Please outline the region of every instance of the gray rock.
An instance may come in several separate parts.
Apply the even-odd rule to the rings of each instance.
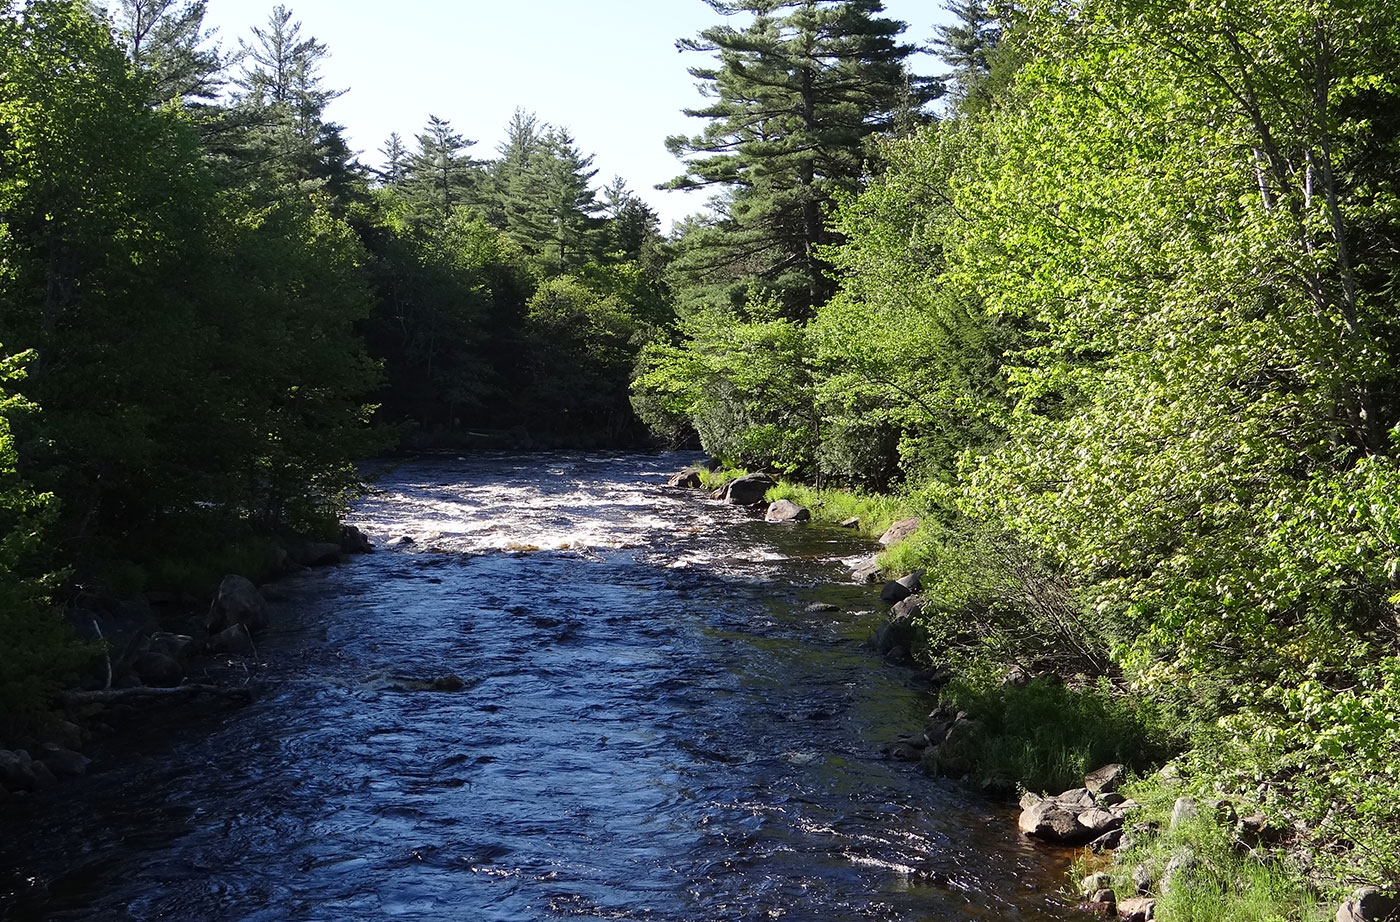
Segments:
[[[1159,877],[1158,871],[1154,865],[1149,863],[1141,863],[1134,867],[1132,874],[1132,879],[1139,894],[1150,894],[1155,886]]]
[[[1098,795],[1096,799],[1098,804],[1103,807],[1109,808],[1126,803],[1128,799],[1120,793],[1115,791]]]
[[[923,598],[917,595],[911,595],[894,604],[891,613],[891,620],[908,619],[912,621],[922,613],[924,602]]]
[[[346,554],[367,554],[373,552],[373,546],[369,539],[357,526],[346,524],[341,526],[340,537],[340,550]]]
[[[40,761],[48,767],[53,774],[57,775],[76,776],[84,774],[87,766],[92,760],[75,751],[51,744],[47,744],[40,748]]]
[[[1081,894],[1087,898],[1093,898],[1099,891],[1112,888],[1112,876],[1106,873],[1094,873],[1082,879],[1080,887]]]
[[[178,686],[184,681],[184,669],[171,657],[159,652],[148,652],[139,656],[134,665],[134,671],[144,684],[151,687],[166,688]]]
[[[765,515],[765,521],[772,523],[795,522],[805,522],[811,519],[810,510],[787,499],[780,499],[770,504]]]
[[[1095,853],[1113,850],[1120,848],[1124,841],[1124,835],[1122,829],[1113,829],[1093,840],[1089,843],[1088,848]]]
[[[291,557],[296,563],[308,567],[323,566],[339,563],[342,558],[342,549],[340,543],[320,542],[311,542],[293,549]]]
[[[1104,766],[1085,776],[1084,781],[1085,788],[1095,795],[1116,791],[1126,777],[1126,770],[1123,765],[1114,763]]]
[[[1018,826],[1023,834],[1055,844],[1076,845],[1089,841],[1089,831],[1077,821],[1077,814],[1052,800],[1045,800],[1022,812],[1018,819]]]
[[[1047,799],[1042,796],[1031,792],[1027,792],[1020,797],[1019,805],[1022,810],[1028,810]]]
[[[213,635],[232,625],[239,624],[246,626],[251,633],[265,629],[269,620],[269,610],[266,602],[251,581],[242,576],[231,575],[224,578],[219,587],[206,620],[206,629]]]
[[[859,517],[852,517],[846,519],[839,523],[839,527],[847,529],[855,529],[859,527],[860,521]]]
[[[1152,922],[1155,914],[1155,899],[1139,897],[1123,901],[1118,904],[1118,916],[1126,922]]]
[[[879,543],[884,546],[889,547],[905,539],[917,531],[921,521],[919,518],[909,518],[897,522],[890,526],[879,538]]]
[[[879,581],[883,576],[883,571],[875,557],[870,557],[856,566],[851,575],[852,581],[861,584],[871,584]]]
[[[1077,822],[1089,829],[1095,839],[1109,831],[1122,828],[1124,818],[1109,811],[1095,807],[1080,812],[1077,817]]]
[[[756,505],[764,502],[767,492],[776,485],[775,480],[764,474],[748,474],[729,482],[719,492],[719,498],[727,503],[737,505]]]
[[[208,639],[206,648],[211,652],[221,654],[246,655],[254,655],[255,649],[250,634],[246,627],[241,624],[233,624]]]
[[[1012,667],[1007,671],[1002,680],[1003,687],[1022,688],[1030,683],[1031,679],[1029,672],[1022,667],[1018,665]]]
[[[182,665],[186,664],[190,655],[193,651],[193,638],[187,635],[177,634],[169,632],[158,632],[151,635],[148,648],[149,652],[162,654]]]
[[[1195,817],[1198,813],[1198,805],[1194,799],[1187,797],[1181,797],[1175,802],[1170,821],[1170,828],[1176,828],[1182,823]]]
[[[1085,788],[1071,789],[1059,795],[1054,799],[1062,806],[1080,812],[1090,809],[1095,808],[1097,804],[1092,794]]]
[[[11,791],[27,791],[36,789],[37,783],[32,760],[26,750],[0,750],[0,784]]]
[[[896,580],[886,582],[881,593],[881,601],[892,604],[899,602],[918,592],[922,587],[921,579],[923,571],[915,571]]]
[[[1352,896],[1341,905],[1336,915],[1336,922],[1380,922],[1394,917],[1400,907],[1396,897],[1375,887],[1363,887],[1354,892]]]
[[[1174,854],[1169,860],[1162,873],[1159,889],[1163,895],[1170,893],[1180,880],[1189,878],[1191,872],[1196,866],[1195,855],[1188,849],[1184,849]]]
[[[679,472],[668,479],[667,485],[673,487],[696,489],[703,487],[703,483],[699,469],[694,468],[688,468]]]

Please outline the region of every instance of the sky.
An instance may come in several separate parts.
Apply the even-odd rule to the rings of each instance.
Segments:
[[[450,121],[455,131],[479,143],[469,152],[480,159],[494,158],[512,113],[517,107],[536,113],[542,121],[571,130],[582,152],[595,154],[597,187],[619,175],[662,216],[662,227],[704,208],[704,195],[653,189],[681,172],[682,166],[663,146],[667,135],[699,133],[705,121],[684,116],[680,110],[703,103],[687,68],[705,63],[704,54],[677,52],[675,42],[721,20],[702,0],[385,0],[282,0],[302,25],[302,37],[313,36],[328,46],[330,55],[321,68],[325,87],[348,90],[330,106],[328,117],[344,126],[352,146],[369,165],[380,164],[379,150],[391,132],[397,131],[410,149],[431,114]],[[206,19],[225,51],[235,50],[252,25],[264,25],[275,0],[208,0]],[[944,17],[940,0],[886,0],[887,16],[910,23],[904,40],[924,44]],[[936,71],[931,59],[922,55],[914,64],[919,72]]]

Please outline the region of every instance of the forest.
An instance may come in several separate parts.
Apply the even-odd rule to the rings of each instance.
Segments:
[[[32,715],[93,650],[70,640],[62,609],[82,597],[207,588],[219,572],[256,569],[279,538],[328,532],[361,485],[359,461],[394,447],[698,446],[733,469],[770,472],[827,509],[880,508],[920,517],[919,533],[884,559],[888,569],[925,570],[920,656],[955,669],[953,691],[1007,726],[1046,700],[1084,725],[1036,753],[1031,742],[988,738],[984,765],[1026,784],[1113,754],[1146,773],[1139,799],[1193,797],[1266,820],[1272,847],[1239,851],[1230,822],[1203,819],[1189,834],[1195,872],[1159,904],[1158,919],[1313,919],[1322,896],[1400,879],[1400,637],[1400,17],[1374,0],[1157,3],[1146,0],[952,0],[930,46],[943,72],[913,73],[917,41],[874,0],[707,0],[717,24],[679,42],[701,91],[696,133],[663,141],[682,163],[671,188],[709,190],[709,207],[663,235],[655,212],[620,178],[603,185],[569,130],[519,109],[495,155],[479,158],[456,126],[433,115],[411,141],[391,135],[371,166],[353,154],[326,108],[340,94],[318,75],[326,49],[281,5],[227,56],[209,50],[201,2],[0,2],[0,479],[0,691],[12,714]],[[1036,677],[1023,689],[1001,684],[1010,666]]]

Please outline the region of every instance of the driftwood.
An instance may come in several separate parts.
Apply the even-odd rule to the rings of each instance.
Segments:
[[[74,705],[118,702],[143,699],[173,699],[190,698],[206,695],[234,700],[250,701],[258,687],[245,685],[231,687],[207,684],[185,684],[172,687],[156,687],[138,686],[129,688],[90,690],[70,690],[62,693],[61,698],[65,703]]]

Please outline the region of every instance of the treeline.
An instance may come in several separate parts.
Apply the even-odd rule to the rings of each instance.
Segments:
[[[1008,666],[1105,682],[1178,718],[1192,748],[1180,759],[1186,785],[1270,818],[1300,879],[1394,881],[1400,874],[1400,474],[1396,435],[1400,417],[1400,219],[1399,18],[1378,2],[1161,4],[1121,0],[1019,3],[991,9],[967,0],[935,44],[952,70],[948,106],[932,125],[900,117],[893,79],[879,99],[848,96],[841,75],[852,42],[882,42],[876,3],[710,3],[759,13],[748,27],[708,31],[695,46],[718,50],[718,65],[695,71],[716,88],[704,135],[672,143],[691,158],[687,180],[725,189],[719,216],[678,242],[680,267],[697,266],[671,337],[644,350],[634,400],[659,430],[698,432],[707,448],[733,464],[904,495],[925,522],[902,562],[928,567],[922,628],[930,655],[989,673]],[[832,78],[831,107],[810,89]],[[855,141],[867,128],[883,136],[871,146]],[[838,29],[868,22],[857,39]]]
[[[599,191],[591,162],[566,131],[519,112],[496,158],[477,160],[449,122],[433,117],[410,147],[391,137],[382,169],[363,165],[325,109],[341,92],[324,85],[319,70],[328,52],[280,5],[232,49],[219,49],[203,27],[204,2],[120,0],[104,10],[82,0],[0,1],[0,345],[0,481],[0,703],[12,718],[39,704],[57,679],[88,653],[69,642],[58,608],[158,590],[206,592],[223,571],[259,574],[282,543],[336,533],[335,517],[361,485],[357,462],[394,444],[466,444],[486,433],[506,445],[619,445],[646,438],[627,401],[634,353],[670,315],[660,272],[666,257],[655,214],[618,179]]]

